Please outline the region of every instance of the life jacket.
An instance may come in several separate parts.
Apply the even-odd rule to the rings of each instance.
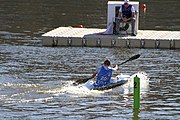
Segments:
[[[105,68],[103,65],[100,69],[100,71],[97,76],[96,85],[96,86],[100,86],[98,87],[103,86],[104,86],[110,83],[111,75],[112,77],[112,69],[105,69]]]
[[[131,12],[132,5],[130,5],[126,8],[123,4],[122,6],[122,16],[128,18],[132,17],[132,10]]]

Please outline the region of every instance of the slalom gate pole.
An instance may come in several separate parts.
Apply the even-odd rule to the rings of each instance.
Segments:
[[[136,75],[134,78],[134,110],[139,110],[140,108],[140,78]]]
[[[134,111],[133,120],[139,120],[140,105],[140,78],[136,75],[134,78],[134,106],[133,107]]]

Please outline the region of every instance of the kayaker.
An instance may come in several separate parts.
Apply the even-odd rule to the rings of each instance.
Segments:
[[[104,65],[96,69],[96,71],[92,76],[93,79],[97,74],[96,84],[94,85],[101,87],[99,86],[104,86],[110,83],[111,78],[112,74],[112,72],[117,70],[118,69],[118,65],[115,65],[115,67],[111,67],[111,64],[109,60],[105,60],[104,63]]]
[[[120,23],[123,22],[129,24],[127,23],[131,23],[131,28],[132,26],[131,31],[132,33],[131,34],[132,36],[136,36],[135,29],[135,20],[136,22],[135,15],[135,10],[134,6],[129,3],[129,0],[124,0],[124,4],[120,7],[118,16],[115,21],[116,23],[116,33],[117,35],[120,28]]]

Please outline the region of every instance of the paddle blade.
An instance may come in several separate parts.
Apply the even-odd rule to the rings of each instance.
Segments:
[[[138,54],[134,56],[125,61],[118,65],[121,65],[125,63],[139,58],[140,56],[140,54]]]
[[[134,60],[140,57],[140,54],[138,54],[134,56],[129,59],[129,61]]]

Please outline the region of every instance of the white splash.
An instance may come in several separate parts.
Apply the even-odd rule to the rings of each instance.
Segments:
[[[54,94],[56,96],[62,95],[62,94],[66,95],[70,95],[72,97],[78,97],[83,96],[94,95],[92,96],[98,95],[102,93],[104,93],[104,91],[92,90],[91,90],[83,84],[82,85],[74,86],[73,87],[72,82],[68,82],[64,87],[60,88],[53,89],[46,91],[38,91],[45,94]],[[86,85],[88,83],[87,81]]]
[[[133,92],[134,86],[134,78],[137,74],[137,77],[141,78],[140,79],[140,89],[141,93],[146,93],[149,89],[149,78],[147,74],[148,73],[142,72],[138,72],[136,73],[129,77],[131,78],[129,79],[127,84],[124,85],[124,88],[129,90],[129,92]]]

